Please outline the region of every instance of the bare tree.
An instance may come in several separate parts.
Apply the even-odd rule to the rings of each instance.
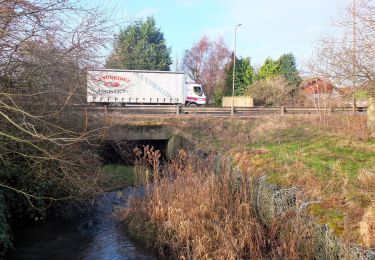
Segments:
[[[341,20],[336,22],[336,35],[325,37],[321,42],[316,52],[314,62],[310,63],[310,68],[316,75],[320,75],[328,78],[340,85],[359,89],[366,87],[370,89],[374,89],[375,74],[375,3],[371,0],[357,0],[347,6],[345,14]],[[375,114],[373,90],[370,90],[368,121],[368,127],[375,130]]]
[[[41,212],[55,201],[71,199],[73,201],[90,197],[100,189],[98,181],[98,159],[87,149],[81,149],[85,144],[87,148],[98,132],[89,127],[87,117],[71,109],[71,104],[84,101],[85,95],[85,85],[86,69],[97,65],[101,57],[98,54],[107,41],[111,25],[98,10],[81,8],[79,1],[61,0],[0,0],[0,192],[15,192],[23,197],[27,205],[37,212]],[[22,209],[22,205],[17,206]]]
[[[219,39],[215,41],[211,41],[205,36],[189,50],[186,51],[183,60],[183,69],[192,80],[205,86],[205,91],[209,98],[211,98],[214,92],[215,87],[224,87],[226,75],[225,66],[230,60],[231,53],[222,39]]]
[[[183,68],[189,77],[196,82],[199,83],[201,82],[202,74],[202,68],[203,68],[207,58],[207,53],[209,52],[210,46],[210,42],[208,38],[209,37],[204,36],[198,43],[194,44],[194,45],[190,50],[186,50],[185,53],[183,60]]]

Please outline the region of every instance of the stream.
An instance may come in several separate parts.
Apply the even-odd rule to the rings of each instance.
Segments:
[[[126,188],[120,191],[106,193],[100,197],[98,204],[95,208],[93,214],[88,217],[73,223],[49,222],[41,225],[29,227],[20,232],[15,247],[15,251],[10,259],[114,259],[157,259],[152,253],[146,250],[140,245],[130,240],[123,228],[121,222],[112,215],[117,206],[125,206],[130,195],[136,191],[141,192],[141,190],[134,188]]]

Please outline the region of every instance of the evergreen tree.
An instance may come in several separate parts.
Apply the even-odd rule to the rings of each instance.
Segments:
[[[114,50],[108,58],[106,64],[106,68],[145,70],[154,70],[169,71],[172,61],[170,56],[171,50],[166,45],[163,33],[157,28],[153,17],[149,17],[144,21],[140,20],[120,31],[115,40],[114,45]]]
[[[245,58],[240,58],[239,60],[236,56],[236,63],[235,84],[235,88],[234,92],[235,96],[239,96],[244,95],[244,94],[249,86],[253,83],[255,77],[254,74],[254,69],[251,65],[251,60],[249,57]],[[228,64],[226,83],[227,88],[226,89],[225,93],[228,97],[232,94],[233,74],[233,58],[232,61],[229,66]]]
[[[258,74],[258,79],[261,80],[273,77],[279,75],[280,75],[280,69],[277,61],[272,60],[271,58],[267,58],[264,63],[260,68]]]
[[[295,56],[291,53],[282,55],[279,59],[275,61],[270,58],[267,58],[264,63],[259,70],[258,75],[257,74],[259,80],[263,80],[271,78],[278,76],[282,76],[286,78],[287,82],[293,87],[294,91],[298,90],[301,80],[299,73],[297,69]]]
[[[295,56],[291,53],[287,54],[285,54],[280,57],[277,61],[277,63],[279,74],[285,77],[289,83],[294,89],[298,89],[299,86],[301,82],[301,77],[300,79],[299,73],[297,69]]]

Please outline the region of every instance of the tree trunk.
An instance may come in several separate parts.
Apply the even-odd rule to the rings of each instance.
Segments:
[[[375,85],[373,84],[370,85],[368,93],[369,97],[368,100],[367,117],[368,115],[367,121],[368,129],[373,132],[375,133]]]

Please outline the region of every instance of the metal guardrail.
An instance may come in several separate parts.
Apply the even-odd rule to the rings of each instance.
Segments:
[[[85,109],[89,111],[93,111],[109,113],[126,114],[162,115],[173,114],[178,115],[182,114],[197,115],[227,116],[231,114],[231,108],[207,107],[194,107],[172,106],[137,106],[115,107],[82,106],[76,106],[77,109]],[[261,107],[241,108],[234,108],[234,115],[239,116],[254,116],[295,114],[310,114],[347,113],[363,114],[367,111],[367,107],[332,107],[326,108],[304,107]]]

